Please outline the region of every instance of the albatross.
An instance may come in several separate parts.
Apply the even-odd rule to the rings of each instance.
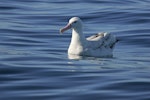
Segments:
[[[72,36],[70,45],[68,49],[68,55],[75,55],[82,56],[99,57],[112,57],[113,55],[113,50],[117,41],[116,37],[115,36],[111,34],[106,32],[102,32],[91,36],[86,38],[85,37],[83,33],[83,24],[82,20],[78,17],[72,17],[69,21],[69,22],[64,28],[60,29],[60,33],[62,33],[68,30],[68,29],[72,29]]]

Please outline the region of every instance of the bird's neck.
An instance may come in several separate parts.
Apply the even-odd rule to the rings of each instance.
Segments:
[[[70,45],[68,50],[68,54],[78,54],[78,55],[82,54],[82,53],[86,47],[86,43],[87,45],[86,41],[87,42],[82,31],[83,30],[78,30],[78,31],[74,29],[72,31],[72,37]]]
[[[85,37],[81,28],[80,30],[73,29],[72,31],[72,35],[71,44],[75,45],[79,45],[83,46],[87,43],[85,43],[86,41]]]

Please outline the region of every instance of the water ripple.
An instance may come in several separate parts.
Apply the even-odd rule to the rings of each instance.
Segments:
[[[149,49],[150,45],[149,24],[150,15],[149,0],[135,0],[137,1],[129,0],[122,1],[114,0],[115,1],[107,0],[66,0],[62,1],[58,0],[53,1],[47,0],[1,0],[0,5],[0,19],[1,23],[0,30],[0,72],[0,78],[1,82],[0,85],[1,93],[0,100],[34,100],[32,99],[40,100],[85,100],[83,99],[89,100],[93,99],[97,100],[101,99],[106,100],[147,100],[150,98],[149,93],[149,63],[149,56],[150,58]],[[119,40],[114,51],[114,57],[112,58],[78,57],[81,59],[69,59],[70,55],[67,55],[67,51],[71,37],[71,31],[68,31],[61,35],[59,33],[60,28],[67,24],[67,21],[74,16],[78,16],[82,18],[84,23],[84,31],[86,36],[92,35],[97,32],[106,31],[116,35]]]

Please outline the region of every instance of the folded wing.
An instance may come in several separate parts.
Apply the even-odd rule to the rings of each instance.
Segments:
[[[113,49],[114,46],[117,41],[116,42],[116,37],[115,37],[111,34],[110,33],[102,32],[103,33],[99,33],[95,35],[93,35],[87,38],[88,43],[88,47],[91,47],[89,48],[93,49],[108,48]]]

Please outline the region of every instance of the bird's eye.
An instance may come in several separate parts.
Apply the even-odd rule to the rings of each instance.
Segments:
[[[77,21],[74,21],[74,23],[77,23]]]

